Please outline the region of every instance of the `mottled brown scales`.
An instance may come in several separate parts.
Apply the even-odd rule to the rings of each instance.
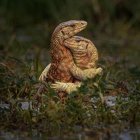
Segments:
[[[74,62],[73,59],[74,59],[69,49],[65,46],[64,42],[65,40],[70,38],[85,28],[87,24],[85,21],[79,21],[73,20],[71,21],[65,22],[58,25],[52,35],[51,42],[51,55],[52,59],[51,64],[48,65],[44,70],[39,78],[40,81],[45,81],[53,83],[58,81],[61,82],[67,83],[69,82],[73,83],[75,79],[83,80],[89,78],[93,78],[100,70],[93,68],[85,69],[83,70],[78,67],[77,66]],[[83,56],[79,54],[79,59],[80,57],[82,58]]]
[[[99,74],[103,71],[102,70],[101,68],[96,69],[97,66],[96,66],[98,59],[98,52],[94,44],[89,40],[83,37],[78,36],[74,36],[64,41],[65,46],[71,50],[73,58],[76,65],[82,69],[96,68],[95,69],[95,75],[98,74]],[[60,82],[57,81],[55,84],[52,84],[52,88],[53,88],[58,91],[64,91],[68,93],[70,93],[77,90],[77,88],[81,86],[81,82],[72,83],[68,83]],[[96,72],[97,70],[97,73]]]
[[[71,52],[65,47],[63,43],[65,39],[66,39],[74,35],[79,32],[86,27],[87,23],[84,21],[76,21],[72,20],[74,21],[70,21],[62,23],[56,27],[56,28],[52,35],[51,42],[51,56],[52,60],[50,69],[49,70],[47,76],[47,81],[53,82],[58,81],[69,82],[73,82],[73,77],[71,73],[70,74],[70,69],[72,66],[74,62],[73,63],[73,58]]]
[[[95,46],[90,40],[80,36],[74,36],[64,41],[65,46],[70,49],[70,50],[72,53],[73,58],[75,63],[79,68],[84,69],[94,68],[98,67],[96,66],[98,59],[98,52],[96,47]]]

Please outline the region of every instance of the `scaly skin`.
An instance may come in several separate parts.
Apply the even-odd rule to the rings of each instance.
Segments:
[[[68,82],[73,81],[73,77],[69,70],[70,70],[70,68],[73,64],[73,59],[70,51],[66,48],[65,47],[63,43],[65,39],[69,38],[82,30],[86,27],[87,23],[84,21],[77,21],[73,20],[71,21],[65,22],[58,25],[52,35],[51,42],[51,55],[52,59],[51,66],[48,72],[47,77],[47,81],[50,82],[60,81],[64,82]]]
[[[85,28],[87,24],[85,21],[79,21],[73,20],[71,21],[65,22],[58,25],[52,35],[51,42],[51,49],[52,62],[49,70],[48,73],[46,72],[47,75],[45,76],[46,80],[45,78],[46,81],[54,83],[55,81],[68,82],[73,82],[74,78],[75,77],[81,80],[82,79],[86,79],[92,77],[94,77],[94,69],[82,70],[76,66],[74,62],[73,63],[73,58],[70,51],[65,47],[63,42],[67,39],[73,36]],[[41,80],[39,81],[44,81],[44,76],[41,75],[39,79]],[[44,70],[43,73],[45,73]],[[41,78],[43,77],[43,79]]]
[[[87,24],[85,21],[79,21],[73,20],[71,21],[65,22],[58,25],[52,35],[51,42],[51,54],[52,60],[51,65],[47,66],[41,75],[39,79],[40,81],[44,81],[54,83],[58,81],[60,82],[69,83],[69,82],[71,83],[75,82],[75,78],[79,79],[80,80],[84,80],[88,78],[92,78],[95,77],[95,73],[96,73],[94,68],[88,69],[83,70],[76,66],[73,60],[72,54],[71,54],[70,50],[65,47],[64,42],[67,39],[73,36],[85,28]],[[62,94],[63,97],[65,95],[63,94]],[[61,96],[61,94],[59,95]]]
[[[98,60],[98,53],[96,48],[94,44],[89,40],[83,37],[75,36],[72,37],[64,41],[65,46],[69,48],[72,53],[74,60],[76,65],[82,69],[84,69],[95,68],[95,75],[97,74],[101,74],[102,70],[103,69],[99,68],[96,69],[96,64]],[[56,83],[51,85],[52,88],[58,91],[64,91],[68,93],[68,94],[72,92],[77,90],[78,87],[80,87],[82,83],[80,82],[72,83],[56,82]]]
[[[76,65],[82,69],[96,68],[96,64],[98,60],[98,54],[97,50],[95,46],[90,40],[83,37],[78,36],[74,36],[64,41],[64,45],[68,48],[69,48],[72,53],[73,58]]]

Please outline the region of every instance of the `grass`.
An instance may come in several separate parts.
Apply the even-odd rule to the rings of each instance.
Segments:
[[[34,99],[34,95],[38,92],[36,86],[38,84],[38,65],[39,61],[30,64],[18,59],[12,58],[8,58],[0,64],[1,77],[0,80],[1,84],[0,91],[1,95],[0,97],[1,101],[10,104],[10,110],[1,109],[0,126],[1,129],[6,129],[10,130],[15,129],[25,130],[30,129],[28,130],[36,129],[41,132],[45,132],[48,136],[60,135],[71,132],[75,133],[74,126],[81,126],[84,128],[92,128],[92,126],[97,125],[122,124],[127,122],[130,125],[135,126],[139,125],[140,119],[139,109],[140,101],[140,91],[139,80],[134,76],[139,75],[139,69],[137,68],[123,69],[122,67],[124,64],[123,60],[115,62],[116,60],[102,60],[100,63],[104,69],[104,74],[95,78],[90,80],[84,81],[84,85],[78,90],[80,91],[68,95],[67,99],[63,104],[54,91],[50,89],[48,92],[44,92],[40,97],[39,101]],[[114,96],[117,95],[117,101],[115,106],[109,107],[105,104],[101,102],[101,95],[104,97],[110,95]],[[33,103],[33,108],[29,108],[28,110],[23,110],[19,104],[19,100],[31,102]],[[92,100],[96,97],[95,101]]]

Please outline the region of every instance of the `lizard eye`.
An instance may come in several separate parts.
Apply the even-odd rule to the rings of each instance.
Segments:
[[[86,45],[86,48],[88,48],[88,42]]]
[[[60,32],[64,35],[65,34],[63,30]]]

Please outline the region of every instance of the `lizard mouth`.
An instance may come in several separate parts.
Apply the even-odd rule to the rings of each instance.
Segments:
[[[87,24],[86,22],[84,25],[80,27],[75,30],[77,32],[79,32],[86,28]]]
[[[67,46],[67,47],[72,49],[73,47],[73,49],[76,48],[74,49],[79,48],[80,45],[76,44],[78,43],[74,41],[76,40],[73,40],[72,36],[71,38],[69,38],[64,41],[64,45]]]
[[[86,28],[87,24],[87,22],[85,21],[81,21],[81,23],[77,28],[76,26],[75,30],[70,33],[71,34],[70,38],[71,37],[75,35]]]
[[[86,28],[86,25],[81,26],[83,27],[77,28],[73,31],[72,30],[69,34],[69,38],[65,38],[64,41],[66,41],[68,44],[72,44],[72,45],[74,44],[69,41],[67,42],[66,40],[70,39],[72,37],[78,33]]]
[[[75,46],[76,44],[75,43],[65,42],[63,43],[67,46],[71,46],[73,48],[77,48]]]
[[[86,28],[87,24],[87,22],[85,21],[81,21],[81,25],[80,23],[78,27],[78,24],[77,27],[73,30],[69,32],[68,37],[64,38],[64,41],[70,38],[78,33]],[[74,45],[74,44],[69,42],[69,44]]]
[[[76,45],[73,41],[74,41],[71,37],[67,39],[64,41],[64,44],[65,46],[74,48]]]

